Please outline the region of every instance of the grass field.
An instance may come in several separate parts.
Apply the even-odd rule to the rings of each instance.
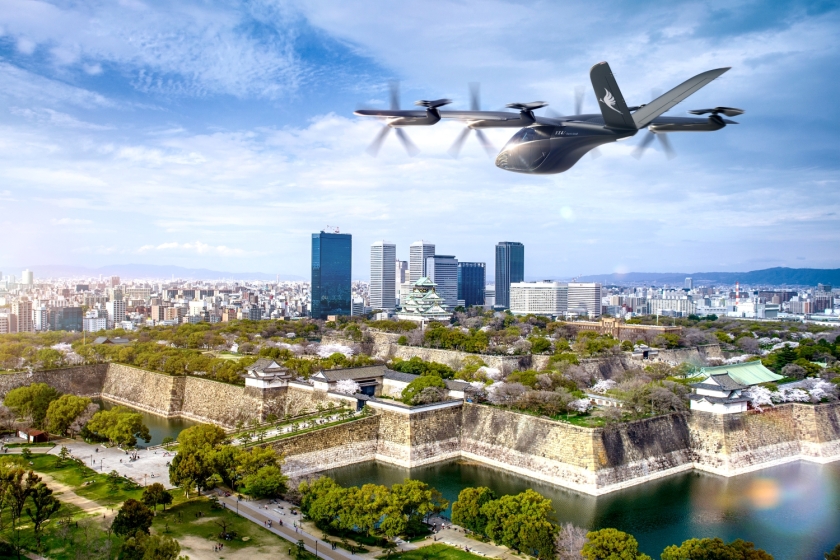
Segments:
[[[440,544],[434,544],[428,546],[398,554],[391,555],[391,559],[398,560],[465,560],[484,559],[485,557],[472,554],[451,546]],[[385,558],[385,556],[381,556],[378,558]]]

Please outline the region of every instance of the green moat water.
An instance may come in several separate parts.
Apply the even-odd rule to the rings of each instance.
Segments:
[[[737,538],[750,541],[774,555],[777,560],[820,559],[840,541],[840,463],[821,465],[804,462],[795,462],[729,478],[697,472],[682,473],[597,497],[568,490],[469,461],[451,461],[409,470],[373,461],[323,472],[345,486],[372,483],[390,485],[406,478],[419,479],[438,489],[451,503],[465,486],[487,486],[499,494],[514,494],[530,488],[551,499],[559,522],[569,522],[591,529],[614,527],[632,534],[639,540],[641,549],[656,559],[666,546],[694,537],[720,537],[728,542]]]
[[[142,414],[144,423],[149,429],[151,439],[149,443],[139,442],[140,445],[152,446],[161,444],[165,437],[170,437],[177,439],[178,434],[183,430],[198,423],[180,418],[168,418],[152,414],[136,408],[98,399],[94,401],[107,411],[117,406],[125,406]]]

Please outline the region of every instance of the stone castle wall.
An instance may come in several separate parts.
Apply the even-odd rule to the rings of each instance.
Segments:
[[[461,456],[591,494],[600,494],[682,470],[696,468],[728,476],[800,458],[820,462],[840,460],[840,403],[813,405],[791,403],[768,408],[763,412],[722,415],[693,411],[591,429],[483,405],[456,402],[411,409],[381,401],[373,401],[374,416],[289,438],[272,444],[286,455],[287,466],[296,476],[327,468],[374,459],[409,467]],[[232,428],[238,421],[316,410],[317,404],[340,398],[292,382],[288,387],[263,391],[194,377],[172,377],[116,363],[43,372],[0,375],[0,393],[35,382],[45,382],[63,392],[105,398],[165,416],[179,416]]]
[[[4,397],[10,390],[35,383],[44,383],[63,393],[68,393],[81,396],[98,397],[101,391],[108,368],[108,364],[96,364],[44,371],[8,373],[0,374],[0,398]]]
[[[297,477],[328,469],[375,459],[377,454],[377,446],[380,418],[377,414],[365,418],[299,435],[267,444],[284,456],[283,472],[292,477]]]

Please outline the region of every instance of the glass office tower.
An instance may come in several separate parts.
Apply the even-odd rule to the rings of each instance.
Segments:
[[[351,291],[351,276],[352,234],[326,233],[322,231],[312,235],[311,317],[325,319],[329,315],[350,315],[352,302]]]
[[[510,283],[524,282],[524,244],[517,242],[499,242],[496,247],[495,294],[495,307],[506,309],[510,308]]]
[[[483,306],[485,303],[485,286],[486,282],[485,263],[479,262],[458,262],[458,300],[463,300],[465,307],[478,306]]]

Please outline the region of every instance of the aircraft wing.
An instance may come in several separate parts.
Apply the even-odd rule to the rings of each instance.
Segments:
[[[689,96],[703,87],[730,69],[729,67],[725,67],[705,72],[697,75],[655,99],[633,113],[633,119],[638,129],[644,128],[655,118],[661,115]]]
[[[474,120],[497,121],[518,120],[521,118],[520,113],[501,111],[462,111],[442,110],[440,113],[442,118],[451,118],[463,120]]]
[[[388,110],[366,109],[354,111],[354,114],[362,116],[389,117],[413,117],[420,118],[428,116],[426,110]]]

